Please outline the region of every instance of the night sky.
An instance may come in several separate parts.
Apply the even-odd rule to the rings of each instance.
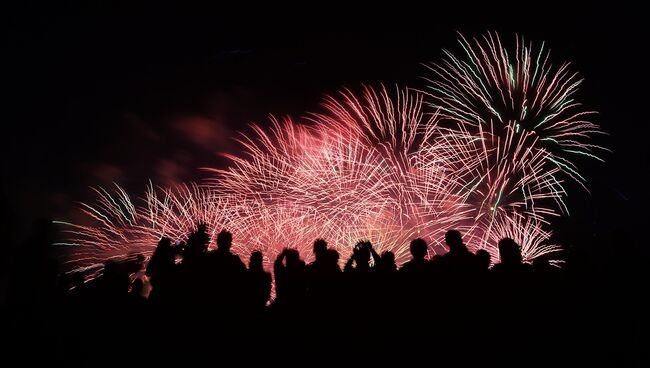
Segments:
[[[578,96],[587,109],[601,112],[596,120],[609,135],[597,141],[614,151],[603,155],[606,164],[584,159],[580,166],[592,193],[571,186],[567,202],[572,214],[553,223],[561,243],[577,242],[622,228],[632,235],[646,223],[648,158],[648,74],[644,11],[636,9],[587,8],[568,12],[543,6],[536,10],[502,9],[452,9],[433,12],[415,8],[403,10],[380,9],[380,15],[323,10],[324,19],[316,20],[315,10],[305,16],[262,14],[254,17],[246,12],[220,9],[122,8],[99,2],[90,5],[56,8],[31,4],[16,6],[3,12],[3,105],[2,204],[5,217],[19,239],[33,221],[42,218],[75,220],[75,202],[93,199],[89,186],[119,183],[135,195],[142,193],[149,179],[160,185],[203,178],[200,167],[225,165],[220,152],[237,153],[237,144],[231,140],[250,123],[268,124],[268,114],[299,116],[318,109],[322,97],[347,87],[357,91],[363,83],[424,87],[421,77],[428,72],[420,63],[439,60],[445,47],[456,51],[456,30],[472,37],[493,29],[510,42],[516,33],[550,46],[554,65],[568,59],[585,80]]]

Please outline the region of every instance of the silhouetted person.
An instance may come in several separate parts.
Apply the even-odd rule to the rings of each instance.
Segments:
[[[178,308],[189,310],[194,310],[202,307],[209,302],[213,294],[208,290],[206,290],[207,286],[212,282],[211,271],[207,261],[207,251],[210,240],[210,237],[205,224],[199,224],[196,231],[190,234],[184,247],[182,260],[179,268],[178,285],[176,289]],[[185,313],[184,316],[189,319],[198,319],[197,313]]]
[[[209,296],[213,303],[229,309],[240,307],[243,301],[243,294],[245,287],[246,267],[239,257],[231,252],[232,242],[232,234],[226,230],[222,230],[217,236],[217,249],[209,253],[207,257],[206,274],[206,279],[207,283],[204,292],[210,294]]]
[[[274,264],[274,273],[276,284],[276,302],[283,308],[288,306],[294,308],[304,301],[306,290],[306,279],[305,262],[301,260],[298,250],[294,249],[286,248],[278,255]]]
[[[353,253],[347,262],[344,268],[344,272],[368,272],[371,268],[370,263],[371,258],[375,266],[379,264],[380,258],[369,241],[359,241],[353,249]]]
[[[428,251],[428,245],[424,239],[418,238],[410,242],[409,249],[412,257],[400,267],[399,272],[400,294],[399,296],[404,302],[402,306],[404,310],[400,311],[410,317],[419,316],[427,308],[426,303],[428,296],[433,295],[428,289],[431,266],[430,262],[426,258]]]
[[[160,240],[147,266],[146,274],[149,278],[152,289],[149,295],[149,299],[154,303],[160,302],[165,303],[172,297],[174,280],[176,268],[175,263],[176,250],[172,246],[170,238],[163,237]]]
[[[397,294],[398,288],[398,268],[396,264],[394,252],[388,251],[384,251],[381,255],[379,262],[377,266],[379,281],[378,280],[380,296],[379,294],[380,305],[377,306],[379,310],[383,312],[383,315],[391,315],[392,313],[396,313],[396,308],[399,298]],[[404,302],[403,297],[401,302]]]
[[[398,269],[395,260],[395,256],[393,252],[389,251],[384,251],[381,255],[379,265],[379,271],[383,274],[388,275],[392,275],[397,273]]]
[[[437,277],[441,277],[446,281],[442,286],[441,292],[450,302],[463,303],[472,291],[470,289],[473,282],[472,278],[477,276],[479,268],[479,263],[474,254],[469,251],[462,239],[461,233],[457,230],[452,229],[445,232],[445,244],[449,250],[448,252],[435,258],[432,267]]]
[[[271,290],[272,278],[270,273],[265,271],[263,267],[263,256],[261,252],[256,251],[251,254],[249,261],[249,266],[247,274],[248,288],[247,292],[249,293],[248,298],[250,304],[250,308],[254,311],[258,312],[263,310],[271,295]]]
[[[340,258],[339,252],[335,249],[328,249],[326,255],[327,267],[329,271],[336,274],[340,274],[341,270],[338,263]]]
[[[530,265],[523,263],[520,246],[512,238],[503,238],[498,243],[500,263],[494,265],[491,270],[492,278],[495,284],[495,291],[502,304],[517,304],[525,302],[532,285],[532,268]],[[516,319],[516,313],[522,309],[521,305],[517,305],[517,310],[513,309],[513,313],[509,316],[512,320]]]
[[[505,274],[520,275],[523,273],[532,271],[529,265],[523,263],[520,246],[511,238],[504,238],[499,241],[498,244],[500,263],[496,264],[493,268],[494,273],[500,274],[501,273]]]
[[[429,268],[428,261],[425,259],[428,252],[428,246],[425,240],[420,238],[418,238],[411,241],[409,248],[412,258],[401,266],[400,273],[409,277],[423,277]]]
[[[328,245],[326,241],[323,239],[317,239],[314,241],[313,248],[313,252],[315,259],[316,260],[310,264],[318,264],[319,262],[323,262],[326,255],[328,249]]]
[[[306,266],[307,282],[307,287],[311,297],[320,299],[328,286],[331,281],[332,273],[337,271],[332,266],[331,259],[328,259],[328,253],[327,242],[322,239],[317,239],[313,245],[313,252],[315,259],[313,262]]]
[[[306,267],[307,285],[307,292],[309,307],[313,312],[314,319],[319,319],[325,323],[324,317],[328,315],[328,311],[334,310],[338,301],[338,293],[340,288],[341,276],[341,270],[338,264],[339,254],[335,249],[328,249],[326,240],[318,239],[313,243],[313,253],[316,259]]]
[[[449,250],[447,253],[437,257],[432,264],[434,277],[442,281],[437,289],[441,301],[440,307],[448,317],[445,321],[450,328],[459,328],[469,321],[464,317],[470,312],[470,306],[476,302],[476,297],[475,293],[477,286],[475,280],[477,276],[479,267],[475,255],[469,251],[462,239],[460,232],[452,229],[445,233],[445,243]]]
[[[475,258],[477,265],[476,272],[469,277],[471,277],[470,282],[474,289],[469,292],[473,292],[475,296],[476,310],[485,310],[490,307],[492,295],[490,275],[491,255],[487,250],[483,249],[476,250]],[[480,317],[481,316],[475,316],[479,319],[475,320],[476,328],[485,329],[486,331],[489,327],[488,320]]]
[[[246,269],[246,268],[240,257],[234,254],[230,251],[232,246],[232,234],[226,230],[222,230],[217,236],[217,249],[209,254],[212,261],[217,263],[212,265],[223,267],[225,271],[231,272],[240,272]]]
[[[206,231],[206,225],[202,223],[197,226],[197,230],[189,236],[183,254],[183,263],[189,267],[193,267],[201,263],[203,257],[207,252],[210,238]]]
[[[445,235],[445,243],[449,249],[447,253],[441,256],[437,257],[434,265],[436,270],[445,274],[466,277],[476,272],[478,268],[478,264],[474,254],[471,253],[463,242],[460,232],[456,230],[448,230]]]
[[[489,269],[491,262],[491,258],[490,254],[487,250],[483,249],[478,249],[475,255],[477,263],[478,271],[482,274],[487,273]]]
[[[353,253],[344,268],[346,287],[346,298],[353,310],[362,310],[367,312],[365,316],[370,317],[368,313],[377,311],[371,307],[375,305],[379,297],[379,287],[378,266],[380,258],[369,241],[359,241],[353,249]],[[356,321],[361,324],[367,321]],[[371,259],[375,266],[371,267]],[[353,315],[348,317],[356,317]]]

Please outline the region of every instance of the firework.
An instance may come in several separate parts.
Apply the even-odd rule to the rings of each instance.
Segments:
[[[557,252],[558,246],[549,244],[548,217],[566,212],[564,179],[570,178],[584,185],[584,179],[578,172],[573,156],[595,157],[600,147],[588,143],[589,137],[600,132],[596,125],[585,120],[594,112],[582,111],[574,96],[580,81],[565,63],[555,70],[548,62],[549,55],[542,46],[537,52],[518,37],[512,60],[497,36],[490,33],[471,43],[461,36],[462,58],[445,51],[446,59],[429,67],[434,74],[427,92],[398,88],[364,88],[359,96],[347,90],[324,100],[322,112],[310,114],[302,121],[273,119],[268,129],[253,125],[253,134],[238,137],[242,147],[240,155],[226,155],[232,163],[226,169],[207,169],[213,175],[202,183],[168,188],[150,187],[136,205],[119,186],[111,193],[101,188],[94,189],[99,197],[94,205],[83,204],[81,208],[96,224],[89,226],[66,223],[70,236],[67,244],[78,246],[68,261],[76,267],[98,269],[105,258],[132,253],[150,254],[161,236],[183,241],[199,222],[207,224],[212,236],[224,227],[234,233],[233,251],[246,258],[254,249],[263,251],[267,265],[285,247],[298,248],[309,260],[313,240],[323,237],[346,258],[357,239],[369,239],[379,251],[392,250],[400,263],[408,258],[408,242],[417,236],[428,240],[434,253],[441,251],[445,230],[459,228],[471,249],[488,249],[496,256],[496,242],[505,235],[520,242],[525,260]]]
[[[509,54],[497,35],[489,32],[484,36],[469,41],[460,34],[461,58],[445,50],[446,57],[440,62],[428,66],[436,77],[428,80],[432,106],[439,110],[442,118],[454,123],[452,127],[465,126],[474,137],[482,137],[480,130],[496,129],[498,137],[504,138],[512,129],[515,134],[529,137],[524,145],[509,151],[524,150],[543,151],[549,166],[555,166],[565,174],[584,185],[584,178],[579,173],[573,157],[585,156],[601,160],[595,153],[605,148],[589,143],[591,136],[602,133],[597,125],[587,120],[597,112],[584,111],[574,97],[582,81],[575,72],[570,71],[570,63],[564,63],[555,69],[549,61],[550,52],[546,50],[543,42],[537,51],[530,42],[527,46],[522,37],[516,37],[515,52]]]
[[[537,50],[520,37],[516,37],[515,52],[510,54],[496,34],[488,33],[469,42],[462,34],[459,41],[462,51],[458,56],[446,51],[443,61],[429,66],[435,77],[428,80],[430,104],[439,114],[439,131],[432,149],[432,157],[448,157],[447,163],[456,170],[459,189],[474,206],[474,231],[470,234],[479,247],[487,247],[494,242],[493,228],[516,218],[521,214],[534,219],[539,224],[543,224],[549,216],[567,214],[565,179],[570,178],[585,186],[584,180],[573,159],[578,156],[585,156],[601,160],[595,153],[604,149],[587,141],[592,135],[601,133],[597,125],[586,120],[596,113],[592,111],[583,111],[574,96],[581,82],[576,73],[570,71],[568,62],[553,69],[543,43]]]
[[[524,216],[514,212],[510,217],[504,217],[499,221],[494,223],[490,236],[491,243],[496,244],[500,240],[504,238],[511,238],[521,246],[522,257],[524,261],[531,261],[536,258],[543,255],[552,255],[561,251],[561,247],[550,242],[551,232],[543,229],[543,224],[538,219]],[[493,248],[488,248],[494,258],[498,259]],[[562,261],[560,260],[550,260],[554,265]]]

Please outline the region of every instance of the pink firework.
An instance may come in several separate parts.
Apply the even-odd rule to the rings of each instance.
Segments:
[[[276,212],[296,211],[314,234],[297,234],[277,247],[295,244],[311,244],[315,235],[325,237],[345,255],[357,239],[369,239],[381,250],[392,250],[401,261],[408,256],[408,242],[419,235],[434,243],[439,241],[448,228],[462,226],[471,208],[462,201],[462,197],[449,191],[453,183],[435,159],[425,163],[421,157],[435,129],[435,117],[423,113],[423,95],[398,88],[393,96],[385,89],[378,91],[366,88],[362,97],[358,98],[349,92],[342,93],[340,99],[328,98],[324,104],[325,112],[310,115],[311,125],[297,124],[291,121],[275,122],[270,132],[255,126],[256,137],[243,137],[244,156],[230,156],[234,164],[226,170],[213,170],[217,176],[212,183],[225,197],[238,196],[264,210],[271,222],[258,227],[264,229],[275,227]]]
[[[113,195],[99,187],[97,203],[80,207],[96,224],[92,226],[68,224],[69,243],[77,246],[69,261],[77,268],[98,270],[106,258],[138,252],[149,255],[162,235],[181,241],[201,222],[206,223],[212,235],[224,228],[234,233],[234,251],[246,258],[254,250],[262,250],[268,264],[285,246],[299,249],[308,260],[311,256],[311,245],[315,238],[324,238],[346,258],[357,239],[369,239],[379,251],[392,250],[400,263],[408,258],[408,242],[417,236],[427,239],[433,253],[441,250],[445,231],[455,227],[465,234],[464,239],[472,249],[486,248],[496,256],[496,242],[507,235],[520,243],[526,260],[557,252],[558,247],[547,243],[551,233],[544,229],[550,216],[566,212],[564,180],[569,177],[585,185],[572,160],[574,155],[594,157],[599,147],[588,143],[589,136],[600,132],[595,124],[583,120],[593,112],[582,112],[573,98],[580,80],[563,65],[556,70],[547,65],[548,53],[535,52],[518,38],[512,61],[496,35],[489,34],[471,43],[461,37],[463,59],[446,52],[446,59],[430,67],[435,76],[427,93],[407,89],[365,88],[360,96],[347,91],[325,99],[322,112],[307,115],[305,121],[273,120],[270,129],[253,126],[254,135],[240,135],[242,153],[228,156],[232,164],[226,169],[208,169],[214,175],[203,183],[169,188],[149,187],[145,196],[136,205],[119,186]]]

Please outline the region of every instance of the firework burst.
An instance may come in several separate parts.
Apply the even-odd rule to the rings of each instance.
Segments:
[[[516,38],[514,53],[509,53],[496,34],[489,33],[470,41],[461,34],[459,41],[462,51],[458,56],[445,50],[445,59],[428,67],[436,78],[428,79],[430,104],[439,114],[439,128],[432,156],[449,158],[448,162],[456,171],[460,190],[474,207],[474,230],[471,235],[480,248],[493,243],[493,228],[522,215],[535,219],[540,227],[549,216],[567,214],[565,179],[570,178],[585,186],[585,181],[573,159],[578,155],[602,160],[594,154],[605,149],[589,143],[590,136],[601,133],[597,125],[586,120],[596,112],[584,111],[574,98],[581,81],[566,62],[555,69],[551,64],[543,43],[537,51],[530,42],[527,46],[521,36]]]
[[[582,110],[580,103],[575,100],[575,95],[582,81],[576,72],[571,72],[569,62],[554,68],[549,60],[550,52],[546,50],[543,42],[537,50],[532,43],[526,44],[523,37],[516,37],[514,53],[508,53],[497,34],[489,32],[481,37],[467,40],[461,33],[459,41],[462,51],[458,56],[445,49],[445,59],[428,67],[436,77],[428,80],[432,107],[438,108],[443,119],[466,127],[475,137],[479,129],[496,128],[500,137],[507,135],[503,131],[514,130],[515,134],[530,136],[526,149],[547,151],[546,159],[565,174],[584,185],[585,178],[580,175],[573,159],[581,155],[603,161],[595,153],[605,148],[588,143],[593,135],[602,133],[597,125],[588,121],[597,112]]]
[[[254,250],[263,250],[267,263],[286,246],[297,248],[310,258],[313,239],[324,237],[346,257],[358,239],[370,239],[379,251],[392,250],[400,262],[407,260],[409,240],[419,236],[430,242],[432,252],[440,252],[445,230],[459,228],[471,249],[485,248],[495,255],[498,239],[508,236],[521,244],[525,260],[557,252],[558,246],[549,244],[548,217],[566,212],[564,180],[569,178],[585,184],[572,158],[579,156],[594,157],[600,147],[589,143],[588,138],[601,132],[596,125],[585,120],[595,113],[581,110],[574,97],[580,82],[567,63],[553,69],[543,45],[537,50],[517,37],[514,53],[509,54],[494,33],[469,41],[461,35],[462,57],[446,51],[444,60],[429,67],[435,77],[429,80],[430,89],[425,92],[400,88],[364,88],[359,96],[347,90],[324,100],[322,112],[310,114],[302,121],[272,119],[270,129],[254,125],[252,134],[238,137],[243,149],[240,155],[226,155],[232,163],[226,169],[207,169],[213,175],[202,183],[168,188],[149,188],[136,205],[119,186],[112,193],[96,187],[97,199],[94,205],[82,204],[81,209],[95,223],[91,226],[64,223],[70,236],[66,244],[77,246],[68,261],[79,268],[98,269],[105,258],[137,252],[149,255],[162,235],[181,241],[201,222],[207,224],[213,236],[224,227],[235,234],[233,250],[245,258]]]

